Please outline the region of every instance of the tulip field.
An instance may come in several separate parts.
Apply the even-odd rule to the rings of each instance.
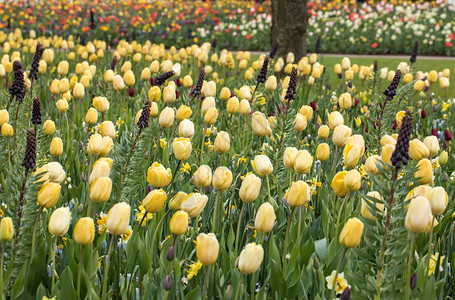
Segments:
[[[295,57],[293,53],[278,56],[279,42],[258,54],[227,50],[215,40],[182,44],[165,39],[145,40],[107,39],[104,35],[83,41],[74,35],[50,35],[46,32],[3,28],[0,32],[0,226],[0,299],[385,299],[452,299],[455,295],[455,171],[453,143],[455,104],[453,84],[454,61],[421,65],[418,42],[408,47],[409,58],[392,65],[371,57],[358,64],[348,56],[336,58],[310,52],[304,57]]]

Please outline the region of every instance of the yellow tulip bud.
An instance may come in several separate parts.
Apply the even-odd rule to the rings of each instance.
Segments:
[[[299,132],[305,130],[307,126],[307,122],[305,117],[299,113],[297,113],[293,122],[294,126],[294,130]]]
[[[253,133],[258,136],[265,136],[267,132],[267,128],[269,125],[267,120],[262,112],[256,111],[252,116],[251,124]]]
[[[180,121],[185,120],[183,119],[188,119],[191,117],[192,113],[192,112],[191,108],[185,105],[181,105],[177,111],[176,114],[176,118]]]
[[[228,168],[224,167],[218,167],[215,171],[213,175],[212,184],[215,189],[222,191],[226,191],[230,186],[232,182],[232,173]]]
[[[162,207],[163,206],[166,199],[166,193],[161,189],[157,189],[150,191],[142,201],[142,205],[147,212],[150,213],[157,213]]]
[[[67,61],[63,60],[64,61],[60,61],[57,67],[57,73],[60,75],[64,76],[68,73],[69,63]]]
[[[438,153],[440,149],[440,148],[437,136],[430,135],[432,136],[428,136],[424,139],[423,143],[427,148],[431,157],[435,157]]]
[[[412,199],[410,205],[408,206],[408,210],[406,215],[405,222],[406,229],[411,232],[420,233],[424,232],[426,228],[432,217],[430,202],[425,197],[421,196],[416,196],[418,197]]]
[[[294,163],[294,170],[302,174],[307,174],[310,170],[313,163],[313,158],[310,153],[306,150],[299,150],[296,156]]]
[[[338,100],[338,102],[339,106],[343,109],[347,109],[351,108],[352,102],[351,98],[351,94],[349,93],[345,93],[341,94]]]
[[[90,188],[90,198],[93,202],[98,203],[102,203],[106,202],[109,198],[111,193],[112,187],[112,182],[110,178],[108,177],[100,177],[96,179],[95,179]]]
[[[357,164],[359,160],[363,155],[365,149],[363,136],[361,135],[354,135],[350,137],[349,138],[343,152],[345,166],[349,168],[353,168]]]
[[[316,154],[315,155],[317,159],[321,161],[325,161],[329,158],[330,152],[330,148],[328,144],[326,143],[322,143],[320,144],[319,144],[316,150]]]
[[[336,126],[333,132],[333,135],[332,140],[335,146],[341,147],[346,145],[347,142],[351,135],[352,131],[348,126],[344,125],[339,125],[337,126]]]
[[[272,205],[267,202],[264,202],[259,208],[256,214],[255,221],[255,228],[258,232],[262,233],[266,233],[270,232],[273,228],[276,218],[276,216]]]
[[[102,147],[102,136],[99,134],[94,134],[92,135],[91,135],[87,146],[87,150],[88,154],[97,155],[99,155],[100,152]]]
[[[45,169],[47,172],[48,180],[55,183],[61,183],[66,177],[66,173],[60,163],[56,162],[51,162],[45,165],[44,164]]]
[[[95,235],[95,229],[93,219],[89,217],[85,217],[78,220],[74,229],[73,236],[74,239],[76,243],[83,246],[91,244],[93,242]]]
[[[437,81],[438,75],[436,71],[434,70],[433,70],[429,72],[428,75],[428,81],[431,83],[435,83]]]
[[[103,157],[108,156],[113,147],[114,146],[112,138],[108,136],[106,136],[102,138],[102,147],[99,154],[99,155]]]
[[[240,101],[239,106],[239,110],[240,114],[244,115],[245,116],[249,115],[251,111],[251,107],[249,101],[245,99],[244,99]]]
[[[439,164],[443,166],[447,164],[448,160],[448,155],[447,151],[443,150],[439,156]]]
[[[52,49],[48,48],[43,51],[43,58],[47,64],[49,64],[53,61],[54,57],[54,53]]]
[[[427,147],[423,142],[418,139],[414,139],[409,142],[409,154],[412,159],[416,161],[420,161],[421,159],[426,158],[430,155],[429,149]]]
[[[50,208],[54,206],[58,200],[60,193],[61,188],[60,184],[51,182],[49,182],[44,184],[41,188],[38,193],[37,200],[40,206],[44,208]]]
[[[311,106],[305,105],[301,107],[299,111],[300,114],[305,117],[306,121],[310,121],[312,119],[313,115],[313,108]]]
[[[349,171],[339,171],[334,177],[331,183],[331,186],[335,193],[338,197],[343,198],[345,197],[348,191],[346,188],[345,182],[345,178],[348,172]]]
[[[96,109],[92,107],[87,111],[85,118],[85,122],[90,125],[92,125],[96,123],[98,118],[98,113]]]
[[[330,129],[327,125],[323,125],[319,127],[318,132],[318,137],[324,139],[328,138],[328,137],[330,133]]]
[[[185,119],[179,123],[179,135],[182,137],[190,138],[191,139],[194,135],[194,123],[188,119]]]
[[[59,81],[56,79],[54,79],[51,84],[50,88],[50,92],[53,94],[58,94],[60,93],[59,86]]]
[[[202,90],[202,94],[206,97],[215,97],[216,93],[216,84],[214,81],[210,81],[203,84]]]
[[[329,122],[330,129],[332,129],[332,130],[339,125],[341,125],[344,123],[344,119],[342,115],[337,111],[333,111],[335,112],[330,113],[328,118]]]
[[[109,109],[110,108],[110,104],[106,97],[94,97],[92,103],[92,104],[98,112],[102,113],[106,113]]]
[[[123,89],[125,85],[123,78],[119,75],[115,75],[113,79],[113,84],[114,90],[119,91],[123,90]]]
[[[188,88],[192,86],[193,85],[193,81],[190,75],[186,75],[183,79],[183,84],[185,88]]]
[[[361,176],[359,172],[357,170],[353,169],[354,170],[350,170],[346,175],[344,180],[345,186],[348,191],[354,192],[358,190],[360,190],[359,189],[361,185]]]
[[[343,228],[340,234],[339,239],[340,242],[344,247],[348,248],[352,248],[357,247],[357,246],[360,242],[363,233],[364,225],[362,221],[360,219],[356,218],[350,218],[346,223]]]
[[[265,83],[265,87],[267,91],[275,91],[277,87],[277,78],[273,75],[272,75],[268,77]]]
[[[190,139],[186,138],[175,138],[173,144],[173,152],[177,160],[183,161],[187,160],[190,156],[192,151],[192,145]]]
[[[130,219],[130,206],[124,202],[121,202],[114,205],[109,211],[107,216],[106,227],[109,232],[114,235],[121,235],[125,233],[128,228],[129,223]]]
[[[175,102],[176,98],[176,94],[175,87],[174,85],[167,85],[163,90],[163,99],[165,103],[171,103]]]
[[[425,82],[421,80],[417,80],[414,84],[414,87],[413,87],[415,91],[419,92],[423,90],[425,85]]]
[[[165,107],[160,114],[159,119],[159,123],[161,127],[167,128],[172,126],[174,122],[175,114],[174,110],[172,108],[168,107]]]
[[[334,69],[334,73],[337,74],[337,75],[342,73],[342,68],[340,64],[335,64]]]
[[[273,172],[273,167],[269,158],[265,155],[257,155],[251,162],[252,165],[257,174],[262,177],[269,175]]]
[[[2,136],[8,138],[13,136],[14,134],[14,130],[12,126],[11,125],[6,123],[0,126],[1,128],[1,132]]]
[[[194,180],[196,186],[201,187],[206,187],[210,185],[212,181],[212,171],[210,167],[206,165],[201,165],[196,171],[193,176]]]
[[[347,57],[343,57],[341,64],[341,67],[345,70],[347,70],[351,68],[351,63],[349,58]]]
[[[239,196],[241,200],[247,202],[251,202],[257,199],[258,196],[261,189],[261,182],[260,178],[253,174],[249,174],[243,179],[239,192]]]
[[[447,193],[443,187],[434,187],[432,190],[432,196],[429,198],[432,214],[438,216],[442,214],[445,210],[447,206],[449,198]]]
[[[175,235],[180,235],[184,234],[187,230],[188,227],[189,217],[188,213],[184,211],[177,211],[172,217],[169,224],[169,228],[171,232]]]
[[[60,99],[56,102],[56,106],[59,111],[59,112],[63,113],[67,111],[69,107],[68,102],[64,99]]]
[[[3,217],[0,222],[0,241],[4,243],[12,240],[14,232],[14,228],[13,226],[12,219],[9,217]]]
[[[361,210],[361,215],[364,217],[373,221],[377,221],[377,215],[382,215],[382,214],[384,210],[385,206],[383,203],[379,202],[375,202],[372,200],[367,198],[363,198],[365,199],[362,199]],[[380,201],[382,200],[382,198],[379,193],[380,192],[374,191],[366,193],[368,197],[374,198]],[[372,208],[375,207],[377,208]]]
[[[59,237],[60,237],[64,236],[67,232],[68,231],[71,218],[71,214],[68,207],[62,207],[57,209],[52,213],[52,214],[49,220],[48,227],[49,232],[54,236]]]
[[[63,151],[63,144],[61,138],[57,137],[54,137],[51,142],[50,144],[50,148],[49,148],[51,155],[55,156],[57,157],[61,155]]]
[[[230,88],[224,87],[221,90],[220,95],[220,99],[224,101],[228,100],[231,96],[231,93],[229,89]]]
[[[191,193],[185,198],[181,204],[181,209],[187,212],[190,217],[195,218],[193,217],[198,217],[207,204],[208,198],[206,195],[203,195],[199,193]]]
[[[377,155],[373,155],[373,156],[368,157],[365,162],[365,171],[370,174],[373,175],[378,175],[379,173],[377,166],[377,165],[381,159],[381,157]]]
[[[346,70],[345,73],[345,79],[349,81],[353,80],[354,76],[354,71],[352,70]]]
[[[381,152],[381,160],[385,163],[391,165],[391,157],[393,153],[394,149],[395,151],[395,146],[390,144],[389,145],[383,146]]]
[[[160,188],[166,186],[170,183],[172,176],[171,170],[168,167],[167,169],[162,165],[156,162],[155,162],[148,168],[147,173],[147,180],[152,186],[156,188]]]
[[[290,187],[285,196],[286,200],[292,208],[293,207],[299,207],[304,205],[310,201],[311,194],[309,185],[303,181],[296,181],[298,182],[293,182]]]
[[[231,114],[237,113],[239,110],[239,101],[237,97],[233,97],[228,99],[226,106],[227,111]]]
[[[239,90],[239,94],[241,99],[243,100],[244,99],[250,101],[252,99],[252,95],[251,92],[250,87],[246,86],[242,86]]]
[[[4,124],[8,123],[9,121],[9,114],[7,110],[6,109],[2,109],[1,111],[0,109],[0,127]]]
[[[208,125],[212,125],[216,122],[218,115],[218,110],[214,107],[212,107],[208,109],[204,116],[204,122]]]
[[[428,159],[424,158],[419,161],[417,165],[417,169],[418,169],[414,176],[414,178],[421,178],[417,181],[421,184],[429,184],[432,180],[433,175],[432,166],[431,162]]]
[[[215,234],[211,233],[208,234],[202,233],[198,235],[196,243],[196,254],[199,262],[206,266],[209,266],[215,263],[218,257],[219,251],[219,244]]]
[[[114,124],[110,121],[105,121],[100,124],[99,131],[100,132],[102,136],[108,136],[112,138],[115,138],[116,134]]]
[[[174,211],[182,209],[181,208],[181,206],[182,202],[189,196],[184,192],[180,191],[170,199],[169,204],[169,209]]]
[[[294,147],[287,147],[284,152],[283,157],[283,162],[286,168],[290,168],[294,166],[295,160],[298,153],[298,149]]]
[[[215,152],[222,154],[223,154],[229,151],[230,145],[230,138],[229,133],[228,133],[224,131],[219,131],[215,139],[214,146],[214,147]]]
[[[259,268],[263,260],[264,255],[264,251],[261,245],[258,245],[254,243],[248,243],[245,247],[241,252],[238,258],[237,262],[237,266],[243,274],[251,274],[256,272]]]
[[[70,87],[70,83],[68,79],[66,78],[64,78],[60,80],[58,84],[58,88],[60,93],[67,93],[69,91]]]
[[[83,98],[85,93],[84,86],[80,83],[75,83],[73,90],[73,94],[74,98],[79,99]]]

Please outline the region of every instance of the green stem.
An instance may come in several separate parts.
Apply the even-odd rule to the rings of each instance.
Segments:
[[[83,265],[82,266],[83,256],[83,252],[84,246],[81,246],[80,257],[78,267],[77,285],[77,294],[79,298],[81,298],[80,291],[81,276]]]
[[[269,202],[273,202],[270,200],[272,200],[270,186],[269,179],[269,175],[266,175],[267,186],[268,190]]]
[[[4,261],[5,247],[5,243],[2,243],[2,252],[0,262],[0,293],[1,291],[0,297],[1,295],[0,300],[3,300],[4,298],[3,281],[3,267]]]
[[[67,136],[67,143],[66,145],[67,153],[70,148],[70,134],[69,125],[68,118],[66,112],[65,113],[66,124]]]
[[[291,211],[291,213],[288,222],[286,231],[284,244],[283,259],[283,270],[285,270],[286,264],[287,248],[287,244],[290,227],[290,226],[292,222],[293,214],[294,216],[295,207],[293,207]]]
[[[428,254],[427,256],[425,266],[426,264],[426,274],[429,274],[431,258],[432,254],[432,246],[433,228],[434,224],[435,216],[433,215],[431,223],[431,226],[429,239],[428,250]],[[429,276],[425,276],[426,279]]]
[[[105,300],[107,297],[106,290],[107,286],[107,282],[109,267],[109,261],[111,253],[113,243],[115,235],[112,235],[111,238],[109,245],[108,252],[107,254],[105,267],[104,274],[102,290],[102,299]]]
[[[347,249],[348,248],[344,248],[344,249],[343,253],[336,270],[334,281],[332,285],[332,287],[329,299],[333,299],[335,290],[336,290],[337,283],[337,279],[339,272],[340,269],[346,253]]]
[[[203,152],[205,141],[205,136],[207,128],[207,124],[205,124],[203,133],[202,137],[201,150],[201,156],[200,163],[202,166],[203,160]]]
[[[57,244],[58,237],[55,237],[54,244],[53,242],[52,255],[52,265],[51,282],[51,293],[52,293],[55,281],[55,255]]]
[[[204,281],[204,285],[203,289],[204,287],[203,298],[205,300],[207,300],[207,290],[208,280],[208,276],[209,270],[207,266],[205,269]]]
[[[217,190],[216,198],[215,200],[213,216],[212,227],[212,232],[216,233],[216,225],[217,214],[219,198],[220,190]]]
[[[409,254],[408,261],[407,276],[406,295],[405,299],[408,300],[410,296],[411,289],[410,284],[411,273],[412,265],[412,261],[413,257],[412,257],[415,239],[415,232],[411,233],[412,237],[412,239]]]
[[[32,238],[31,258],[31,262],[32,261],[35,253],[35,248],[36,232],[38,224],[42,210],[42,207],[40,207],[35,221],[33,233]]]
[[[339,236],[338,235],[338,227],[340,223],[342,214],[343,214],[343,211],[349,197],[349,190],[348,192],[344,198],[339,211],[338,214],[336,221],[336,225],[335,230],[336,232],[335,237]]]
[[[239,282],[238,285],[235,296],[234,300],[238,300],[239,298],[240,290],[242,282],[243,277],[242,275],[244,274],[242,274]]]
[[[240,232],[240,228],[243,214],[245,207],[245,202],[243,202],[239,217],[237,228],[236,234],[235,245],[235,255],[237,255],[238,248],[238,244]]]
[[[153,236],[151,246],[152,244],[151,251],[151,258],[153,262],[153,257],[154,253],[155,245],[154,245],[156,237],[158,230],[160,227],[165,218],[168,214],[170,210],[167,210],[166,212],[160,220],[159,223],[158,223]]]

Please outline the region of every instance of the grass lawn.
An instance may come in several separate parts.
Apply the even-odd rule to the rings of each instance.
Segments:
[[[417,60],[413,67],[414,72],[418,71],[427,72],[433,70],[440,72],[445,68],[449,68],[451,72],[450,79],[450,86],[448,90],[448,97],[455,98],[455,60],[446,60],[443,58],[437,60],[421,58],[417,57]],[[377,60],[379,69],[386,67],[390,70],[395,70],[400,62],[407,62],[409,65],[409,59],[389,58],[382,58],[384,57],[376,58],[373,56],[369,57],[356,57],[350,58],[352,66],[353,64],[364,65],[372,65],[376,59]],[[327,57],[323,57],[323,63],[330,73],[330,82],[332,86],[338,82],[340,82],[334,73],[334,64],[341,63],[342,57],[325,56]],[[436,96],[445,96],[445,92],[440,87],[438,82],[432,89]],[[388,80],[381,80],[381,86],[386,88],[388,84]],[[353,81],[356,85],[360,84],[360,81],[356,76]]]

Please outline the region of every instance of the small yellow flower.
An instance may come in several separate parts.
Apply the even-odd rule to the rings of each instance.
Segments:
[[[107,219],[107,214],[106,214],[102,212],[100,214],[100,219],[97,220],[98,228],[98,233],[101,234],[107,229],[106,225]]]
[[[181,169],[180,170],[181,173],[185,173],[190,174],[191,167],[188,163],[184,163]]]
[[[136,214],[136,218],[137,222],[141,222],[141,221],[144,216],[146,212],[146,211],[141,204],[138,208],[139,210],[140,211]],[[153,218],[153,214],[147,214],[147,216],[143,222],[142,221],[141,227],[146,225],[147,221]]]
[[[344,279],[344,273],[339,273],[337,277],[336,288],[336,294],[341,294],[348,286],[346,279]],[[330,291],[332,289],[335,279],[335,278],[336,270],[332,271],[331,275],[326,277],[327,287]]]
[[[443,103],[442,106],[442,112],[444,112],[450,107],[450,103]]]
[[[247,162],[247,159],[243,157],[239,157],[241,158],[238,158],[237,163],[237,169],[239,167],[240,163],[245,162]]]
[[[192,262],[192,264],[190,265],[186,265],[190,268],[184,270],[188,273],[187,276],[187,280],[191,280],[193,277],[197,276],[198,271],[202,268],[203,264],[198,261],[199,262]]]
[[[131,226],[128,226],[128,227],[125,233],[122,235],[121,236],[123,243],[127,243],[132,234],[132,230]]]
[[[160,141],[160,146],[161,148],[165,148],[167,145],[166,138],[161,138]]]
[[[434,273],[436,268],[436,264],[438,260],[439,256],[439,253],[437,252],[431,256],[429,267],[428,276],[430,276]],[[439,267],[440,271],[443,271],[442,265],[445,257],[446,256],[442,256],[440,260],[440,262]]]

